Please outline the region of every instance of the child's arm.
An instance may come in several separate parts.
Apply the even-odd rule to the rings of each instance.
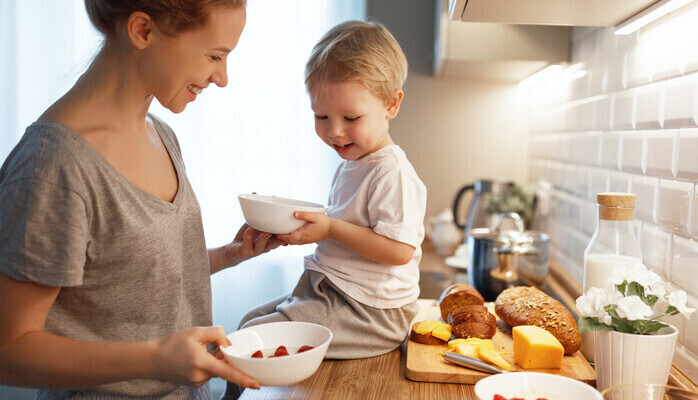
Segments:
[[[415,248],[405,243],[399,242],[374,232],[371,228],[361,227],[345,221],[333,218],[321,213],[299,212],[294,212],[294,217],[309,222],[302,227],[287,235],[276,235],[282,240],[289,244],[304,244],[318,242],[329,238],[338,242],[361,256],[380,263],[392,265],[403,265],[408,263],[414,254]]]

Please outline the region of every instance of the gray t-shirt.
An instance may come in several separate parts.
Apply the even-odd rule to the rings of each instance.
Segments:
[[[47,317],[45,331],[68,338],[93,341],[138,341],[161,337],[194,326],[210,326],[212,322],[210,271],[199,205],[186,175],[178,142],[172,130],[155,116],[150,116],[169,154],[178,175],[178,191],[172,203],[164,201],[131,183],[100,155],[83,137],[61,123],[49,121],[38,121],[31,124],[0,170],[0,273],[17,280],[62,287]],[[154,380],[132,380],[99,386],[89,391],[135,395],[154,395],[174,390],[176,385]]]

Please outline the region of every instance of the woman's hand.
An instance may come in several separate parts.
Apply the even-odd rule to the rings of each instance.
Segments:
[[[214,343],[220,346],[225,347],[231,345],[222,327],[194,327],[154,341],[155,351],[155,363],[158,379],[178,384],[194,386],[200,386],[215,376],[248,388],[259,389],[259,384],[256,380],[230,365],[220,357],[220,352],[216,355],[209,353],[206,348],[206,343]]]
[[[307,221],[307,223],[293,232],[285,235],[277,235],[279,239],[288,244],[296,245],[314,243],[324,240],[330,237],[330,230],[333,219],[325,214],[324,213],[295,211],[293,216],[297,219]]]
[[[245,223],[239,230],[232,242],[222,247],[208,250],[211,274],[215,273],[225,268],[236,265],[248,259],[267,252],[278,247],[287,244],[273,234],[256,230]]]

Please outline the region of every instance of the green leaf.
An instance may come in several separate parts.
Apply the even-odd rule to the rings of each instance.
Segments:
[[[628,283],[627,280],[625,280],[620,284],[616,285],[617,290],[622,294],[625,296],[625,294],[627,287]]]
[[[594,331],[605,330],[609,331],[613,330],[613,327],[604,323],[600,322],[597,318],[593,317],[585,317],[578,320],[578,329],[580,332],[587,331]]]
[[[644,297],[642,301],[650,307],[654,307],[654,306],[658,300],[658,296],[654,295],[648,295],[646,298],[647,301],[646,302]]]
[[[610,316],[615,320],[620,319],[620,318],[616,310],[618,306],[614,304],[610,304],[606,306],[605,305],[604,309],[608,314]]]
[[[667,308],[666,312],[667,314],[676,315],[678,312],[677,308],[675,306],[669,305]]]
[[[669,326],[668,325],[658,321],[652,320],[651,321],[647,321],[644,325],[643,330],[639,333],[643,334],[647,334],[658,331],[660,329],[664,327]]]
[[[631,296],[636,295],[640,297],[644,297],[644,290],[643,286],[638,283],[633,281],[633,282],[629,283],[628,286],[628,290],[626,294],[626,296]]]
[[[638,330],[637,324],[635,324],[639,321],[632,321],[632,322],[624,318],[618,320],[617,324],[615,324],[616,330],[620,332],[629,333],[636,333]]]

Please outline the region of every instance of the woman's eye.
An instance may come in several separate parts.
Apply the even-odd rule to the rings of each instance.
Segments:
[[[327,116],[325,116],[315,115],[315,118],[319,120],[326,120],[327,118]]]
[[[210,56],[211,60],[218,62],[222,60],[222,57],[220,56]]]
[[[354,122],[358,120],[361,117],[359,116],[357,117],[344,117],[345,120],[350,122]]]

